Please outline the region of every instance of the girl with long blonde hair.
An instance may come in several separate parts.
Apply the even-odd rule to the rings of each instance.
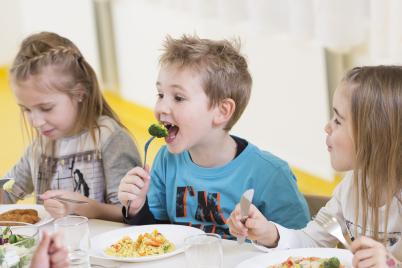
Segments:
[[[353,261],[354,267],[401,267],[402,253],[402,88],[402,66],[397,66],[355,67],[347,73],[334,94],[333,103],[334,116],[326,126],[327,138],[326,142],[333,168],[338,171],[347,172],[342,182],[337,186],[331,199],[318,213],[328,213],[335,216],[343,229],[353,240],[351,247],[354,257]],[[239,206],[233,211],[228,222],[232,234],[236,236],[245,236],[266,246],[282,248],[311,247],[334,247],[338,241],[330,235],[314,220],[301,230],[291,230],[269,221],[253,206],[250,210],[246,224],[241,223]]]
[[[7,192],[0,190],[4,203],[13,203],[34,191],[38,203],[43,204],[53,217],[60,217],[72,213],[89,217],[121,221],[121,210],[117,196],[117,190],[120,180],[130,168],[141,165],[140,156],[131,136],[103,97],[94,71],[77,47],[68,39],[51,32],[43,32],[29,36],[23,41],[12,65],[10,72],[12,90],[23,113],[23,118],[29,122],[32,142],[21,159],[4,177],[14,178],[15,182]],[[88,202],[88,204],[77,205],[73,203],[59,201],[56,197],[69,198]]]

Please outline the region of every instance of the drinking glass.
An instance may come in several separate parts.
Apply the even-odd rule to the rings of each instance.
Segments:
[[[222,242],[221,238],[218,234],[206,233],[192,236],[185,239],[185,254],[187,267],[202,268],[223,268],[223,255]]]
[[[55,230],[61,232],[63,235],[63,241],[69,252],[70,267],[77,268],[88,268],[90,267],[88,250],[89,252],[89,235],[88,218],[81,216],[74,216],[71,215],[55,220],[54,224]]]

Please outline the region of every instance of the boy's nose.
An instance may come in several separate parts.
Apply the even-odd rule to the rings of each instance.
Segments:
[[[157,102],[155,106],[155,113],[158,114],[165,114],[169,113],[170,110],[169,105],[166,100],[161,100]]]
[[[330,123],[329,122],[325,125],[324,129],[327,134],[330,134],[331,132]]]

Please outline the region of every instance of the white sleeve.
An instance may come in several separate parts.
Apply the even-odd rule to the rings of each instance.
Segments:
[[[278,230],[280,237],[277,248],[283,249],[294,248],[317,247],[333,247],[337,244],[337,240],[320,227],[316,221],[313,220],[308,223],[306,227],[300,230],[295,230],[286,228],[278,224],[274,223]],[[343,223],[345,222],[342,210],[342,203],[346,202],[345,195],[350,189],[351,177],[348,176],[344,178],[342,182],[337,186],[332,197],[323,208],[321,208],[317,215],[324,212],[335,216],[338,220],[338,222]],[[346,227],[341,224],[342,228]]]

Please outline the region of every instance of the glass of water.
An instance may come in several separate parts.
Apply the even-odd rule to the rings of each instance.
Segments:
[[[68,248],[69,254],[70,267],[79,268],[90,268],[89,255],[89,235],[88,218],[81,216],[74,216],[70,215],[65,217],[61,218],[55,220],[54,224],[55,230],[60,232],[63,234],[65,246]]]
[[[218,234],[206,233],[192,236],[185,239],[185,254],[187,267],[204,268],[208,267],[211,268],[223,268],[223,255],[222,242],[221,238]]]

